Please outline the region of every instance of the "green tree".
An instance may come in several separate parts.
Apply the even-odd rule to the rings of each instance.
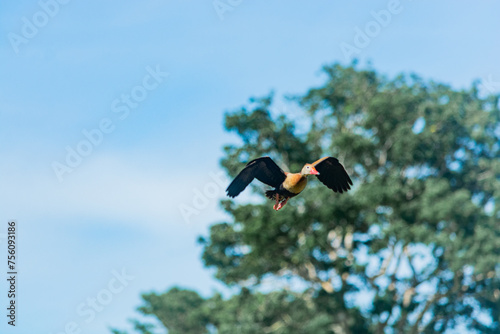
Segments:
[[[462,327],[483,333],[498,333],[500,329],[500,121],[499,96],[480,97],[476,83],[469,90],[456,90],[444,84],[426,81],[414,75],[388,79],[371,70],[360,70],[354,65],[345,67],[338,64],[324,68],[327,78],[324,85],[292,100],[302,111],[302,115],[272,114],[273,96],[250,100],[249,105],[226,115],[225,126],[241,138],[241,143],[226,147],[222,165],[232,178],[252,158],[268,155],[280,163],[285,170],[298,171],[305,162],[311,162],[322,156],[336,156],[344,164],[356,184],[348,194],[336,195],[317,181],[310,182],[307,189],[279,212],[273,211],[271,202],[263,197],[263,185],[255,183],[251,186],[262,199],[260,204],[240,204],[227,200],[222,201],[223,208],[233,217],[232,221],[212,224],[208,237],[199,238],[204,247],[203,258],[205,265],[216,269],[216,278],[228,285],[241,287],[240,292],[227,300],[218,295],[204,299],[195,292],[174,288],[162,294],[153,293],[143,296],[145,305],[139,311],[157,318],[172,333],[441,333]],[[273,282],[276,288],[271,293],[263,293],[262,282]]]

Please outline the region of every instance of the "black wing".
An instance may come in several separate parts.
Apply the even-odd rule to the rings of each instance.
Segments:
[[[320,181],[335,192],[339,192],[342,193],[349,190],[351,185],[353,185],[352,181],[342,165],[336,158],[332,157],[325,157],[320,159],[312,164],[320,174],[317,176]]]
[[[262,157],[251,161],[246,166],[231,183],[226,190],[228,196],[233,198],[239,195],[252,181],[255,178],[268,185],[273,187],[277,187],[282,183],[283,183],[286,177],[285,173],[270,157]]]

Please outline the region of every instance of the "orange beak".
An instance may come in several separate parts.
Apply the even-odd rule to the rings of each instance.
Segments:
[[[312,166],[310,174],[313,175],[319,175],[320,173],[313,167]]]

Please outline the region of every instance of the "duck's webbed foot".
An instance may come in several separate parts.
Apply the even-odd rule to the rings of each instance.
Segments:
[[[285,206],[289,198],[285,197],[284,196],[281,200],[277,200],[276,204],[272,207],[277,211],[284,207],[284,204]]]

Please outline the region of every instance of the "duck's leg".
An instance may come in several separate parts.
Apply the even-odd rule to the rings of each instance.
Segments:
[[[280,198],[279,194],[277,194],[275,195],[276,199],[276,202],[274,206],[273,205],[273,209],[277,211],[279,210],[278,206],[280,203]]]
[[[276,211],[277,211],[284,207],[284,204],[285,206],[289,198],[283,198],[285,199],[280,202],[279,203],[277,209],[276,207]]]

